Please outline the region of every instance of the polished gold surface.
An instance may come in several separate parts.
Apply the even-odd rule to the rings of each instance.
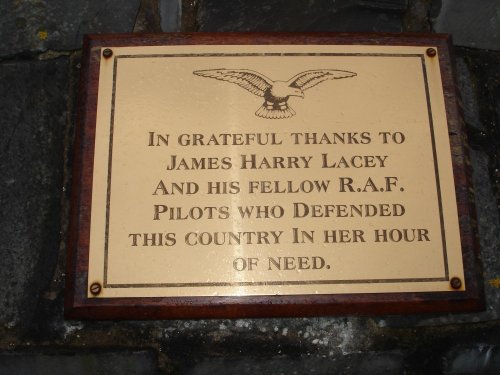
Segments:
[[[98,297],[217,296],[451,291],[450,278],[464,279],[450,150],[438,58],[426,56],[426,47],[357,46],[174,46],[113,48],[113,58],[101,59],[92,198],[89,283],[99,282],[103,287]]]

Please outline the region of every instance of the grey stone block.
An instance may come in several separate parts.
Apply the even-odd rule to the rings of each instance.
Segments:
[[[177,32],[181,30],[181,16],[182,0],[159,0],[159,6],[161,18],[161,27],[162,31],[167,32]]]
[[[161,23],[158,0],[142,0],[136,19],[133,32],[146,33],[156,33],[161,32]]]
[[[206,359],[189,368],[184,368],[181,372],[187,375],[202,375],[206,374],[237,375],[253,374],[270,375],[330,374],[357,375],[398,375],[403,373],[404,356],[398,352],[382,352],[380,353],[372,353],[354,354],[341,357],[326,358],[308,357],[290,358],[285,356],[268,358],[255,357],[229,358],[216,358]]]
[[[487,310],[484,313],[476,315],[475,322],[479,316],[481,320],[495,320],[500,318],[500,287],[499,283],[500,257],[499,251],[500,247],[500,223],[497,203],[494,195],[493,188],[489,180],[488,164],[490,161],[483,152],[471,151],[471,160],[474,168],[473,173],[476,203],[478,226],[483,267]],[[471,316],[472,322],[475,318]]]
[[[498,346],[490,345],[476,345],[476,346],[464,348],[455,348],[448,353],[445,359],[443,373],[446,375],[470,375],[474,374],[489,375],[495,375],[500,374],[500,349]]]
[[[360,32],[364,31],[395,32],[402,32],[402,18],[407,5],[405,0],[380,0],[376,1],[354,0],[329,1],[325,0],[304,1],[300,0],[272,0],[241,1],[207,0],[199,3],[198,19],[199,30],[212,32],[227,31],[257,31],[261,32],[284,31],[288,32],[325,31]]]
[[[60,243],[60,205],[62,193],[63,155],[64,136],[67,119],[68,58],[61,58],[53,61],[35,61],[9,62],[0,64],[0,95],[2,102],[0,109],[1,128],[0,147],[1,158],[0,169],[0,203],[2,210],[0,217],[0,252],[2,259],[0,266],[0,323],[12,327],[23,321],[24,326],[28,325],[36,310],[39,294],[49,283],[57,260]]]
[[[0,34],[2,38],[0,42],[0,56],[11,56],[18,53],[35,52],[49,50],[73,50],[81,48],[83,34],[91,33],[132,32],[139,6],[140,0],[117,1],[111,0],[21,0],[17,1],[0,1],[0,13],[2,17],[0,24]]]
[[[69,374],[74,375],[116,375],[153,375],[158,373],[155,356],[152,352],[144,351],[102,352],[96,353],[86,352],[71,352],[67,351],[63,353],[6,353],[0,354],[0,374],[31,375],[65,375]]]
[[[462,99],[463,118],[467,127],[471,127],[480,130],[484,130],[484,126],[481,121],[480,116],[480,112],[478,100],[479,99],[475,91],[475,86],[474,77],[467,64],[465,57],[461,56],[458,56],[455,61],[456,71],[456,79],[457,87]]]
[[[442,33],[448,33],[452,34],[455,45],[495,50],[500,50],[500,3],[496,0],[482,0],[479,2],[468,0],[442,0],[439,14],[433,23],[435,31]]]

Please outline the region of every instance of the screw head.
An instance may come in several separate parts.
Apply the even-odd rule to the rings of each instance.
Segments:
[[[105,50],[104,48],[102,55],[103,53],[103,57],[108,58],[109,58],[113,55],[113,51],[111,49],[107,48]]]
[[[427,56],[431,57],[435,57],[437,53],[435,49],[433,48],[428,48],[426,51]]]
[[[90,287],[90,291],[92,295],[96,296],[101,293],[102,288],[100,284],[101,283],[95,282],[93,283],[92,283]]]
[[[453,277],[450,281],[450,286],[454,289],[460,289],[462,287],[462,283],[461,279],[457,277]]]

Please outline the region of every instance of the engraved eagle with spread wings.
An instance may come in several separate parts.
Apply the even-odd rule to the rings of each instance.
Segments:
[[[329,80],[347,78],[356,76],[356,73],[344,70],[328,69],[310,70],[299,73],[287,81],[274,81],[262,74],[252,70],[242,69],[212,69],[194,71],[193,74],[204,77],[211,78],[236,84],[252,93],[265,99],[265,103],[254,113],[260,117],[270,119],[282,119],[291,117],[295,115],[295,111],[289,106],[288,99],[292,96],[304,98],[304,91],[317,85],[322,82]]]

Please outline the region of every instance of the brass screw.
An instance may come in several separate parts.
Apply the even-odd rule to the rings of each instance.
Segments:
[[[102,288],[100,284],[101,283],[95,282],[91,284],[90,289],[91,294],[95,296],[99,295],[102,289]]]
[[[108,58],[109,58],[113,55],[113,51],[111,49],[107,48],[103,50],[103,57]]]
[[[460,289],[462,287],[462,283],[461,279],[457,277],[453,277],[450,281],[450,286],[454,289]]]
[[[435,57],[437,53],[435,49],[433,48],[428,48],[426,51],[427,56],[431,57]]]

